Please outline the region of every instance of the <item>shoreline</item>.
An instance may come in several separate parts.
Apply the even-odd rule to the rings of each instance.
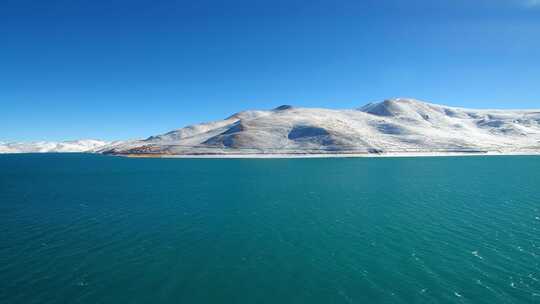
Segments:
[[[197,159],[293,159],[322,158],[395,158],[418,157],[455,157],[478,156],[540,156],[540,151],[536,152],[498,152],[489,151],[485,152],[402,152],[378,153],[320,153],[290,154],[282,153],[238,154],[111,154],[109,155],[131,158],[166,158]]]

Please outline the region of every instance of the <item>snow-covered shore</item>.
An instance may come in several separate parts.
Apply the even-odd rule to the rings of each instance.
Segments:
[[[119,156],[131,158],[170,158],[193,159],[281,159],[314,158],[386,158],[419,157],[456,157],[479,156],[540,156],[540,151],[538,152],[508,152],[504,153],[498,152],[474,152],[470,153],[450,152],[445,153],[441,152],[429,152],[419,153],[421,152],[405,153],[396,152],[390,153],[373,154],[365,153],[334,153],[312,154],[213,154],[191,155],[174,155],[142,154],[137,154],[117,155]]]

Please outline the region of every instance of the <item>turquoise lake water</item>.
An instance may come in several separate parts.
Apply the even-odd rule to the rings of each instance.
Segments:
[[[0,155],[0,303],[388,303],[540,303],[540,157],[488,157],[313,159],[136,159],[83,154]]]

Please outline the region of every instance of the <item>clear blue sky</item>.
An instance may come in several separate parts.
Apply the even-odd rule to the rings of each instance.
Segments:
[[[83,138],[122,139],[143,137],[203,121],[220,119],[240,110],[272,108],[281,104],[352,109],[368,102],[401,96],[457,106],[484,108],[540,108],[540,0],[355,0],[299,1],[293,0],[205,1],[70,0],[56,1],[1,0],[0,8],[0,140],[53,140]]]

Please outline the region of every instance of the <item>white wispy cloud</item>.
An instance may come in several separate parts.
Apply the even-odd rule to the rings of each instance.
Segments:
[[[540,7],[540,0],[524,0],[524,5],[528,7]]]

